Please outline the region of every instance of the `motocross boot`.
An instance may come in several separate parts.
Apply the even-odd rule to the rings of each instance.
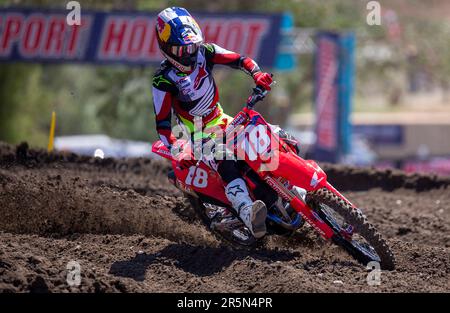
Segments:
[[[255,238],[260,238],[264,236],[266,232],[266,224],[265,222],[267,214],[267,208],[263,201],[259,200],[253,202],[249,195],[245,181],[241,178],[237,178],[228,184],[225,189],[226,195],[229,200],[243,222],[251,232]]]

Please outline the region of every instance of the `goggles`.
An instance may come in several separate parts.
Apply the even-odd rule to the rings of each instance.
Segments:
[[[192,44],[180,46],[171,46],[170,49],[171,53],[175,56],[180,57],[191,55],[196,53],[198,50],[200,46],[200,43],[194,43]]]

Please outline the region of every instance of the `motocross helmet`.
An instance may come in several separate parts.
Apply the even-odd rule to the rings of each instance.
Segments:
[[[168,60],[175,67],[182,72],[186,73],[192,71],[195,67],[198,50],[203,41],[201,29],[195,20],[186,9],[178,7],[170,7],[160,12],[157,17],[156,30],[156,35],[161,52]]]

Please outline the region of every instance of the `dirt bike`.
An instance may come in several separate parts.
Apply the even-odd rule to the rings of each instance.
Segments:
[[[266,222],[267,234],[291,235],[306,222],[310,225],[323,237],[342,247],[357,260],[365,265],[372,261],[378,262],[382,269],[391,270],[395,267],[394,255],[380,233],[367,220],[365,215],[330,184],[324,171],[312,160],[304,160],[298,154],[298,142],[282,130],[276,131],[273,125],[268,124],[260,114],[253,109],[256,103],[264,99],[268,92],[256,86],[243,108],[227,126],[225,131],[226,147],[236,155],[242,157],[236,162],[253,198],[264,201],[268,209]],[[186,169],[178,168],[178,162],[160,140],[151,145],[153,152],[172,161],[172,170],[169,174],[169,180],[185,194],[202,221],[215,235],[233,246],[251,248],[257,246],[261,239],[256,239],[242,222],[233,209],[225,194],[224,183],[219,175],[202,158],[196,165]]]

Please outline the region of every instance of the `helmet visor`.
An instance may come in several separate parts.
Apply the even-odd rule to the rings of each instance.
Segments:
[[[178,46],[173,46],[170,48],[173,55],[177,57],[183,57],[190,56],[196,54],[199,48],[200,44],[201,43],[191,43],[193,44]]]

